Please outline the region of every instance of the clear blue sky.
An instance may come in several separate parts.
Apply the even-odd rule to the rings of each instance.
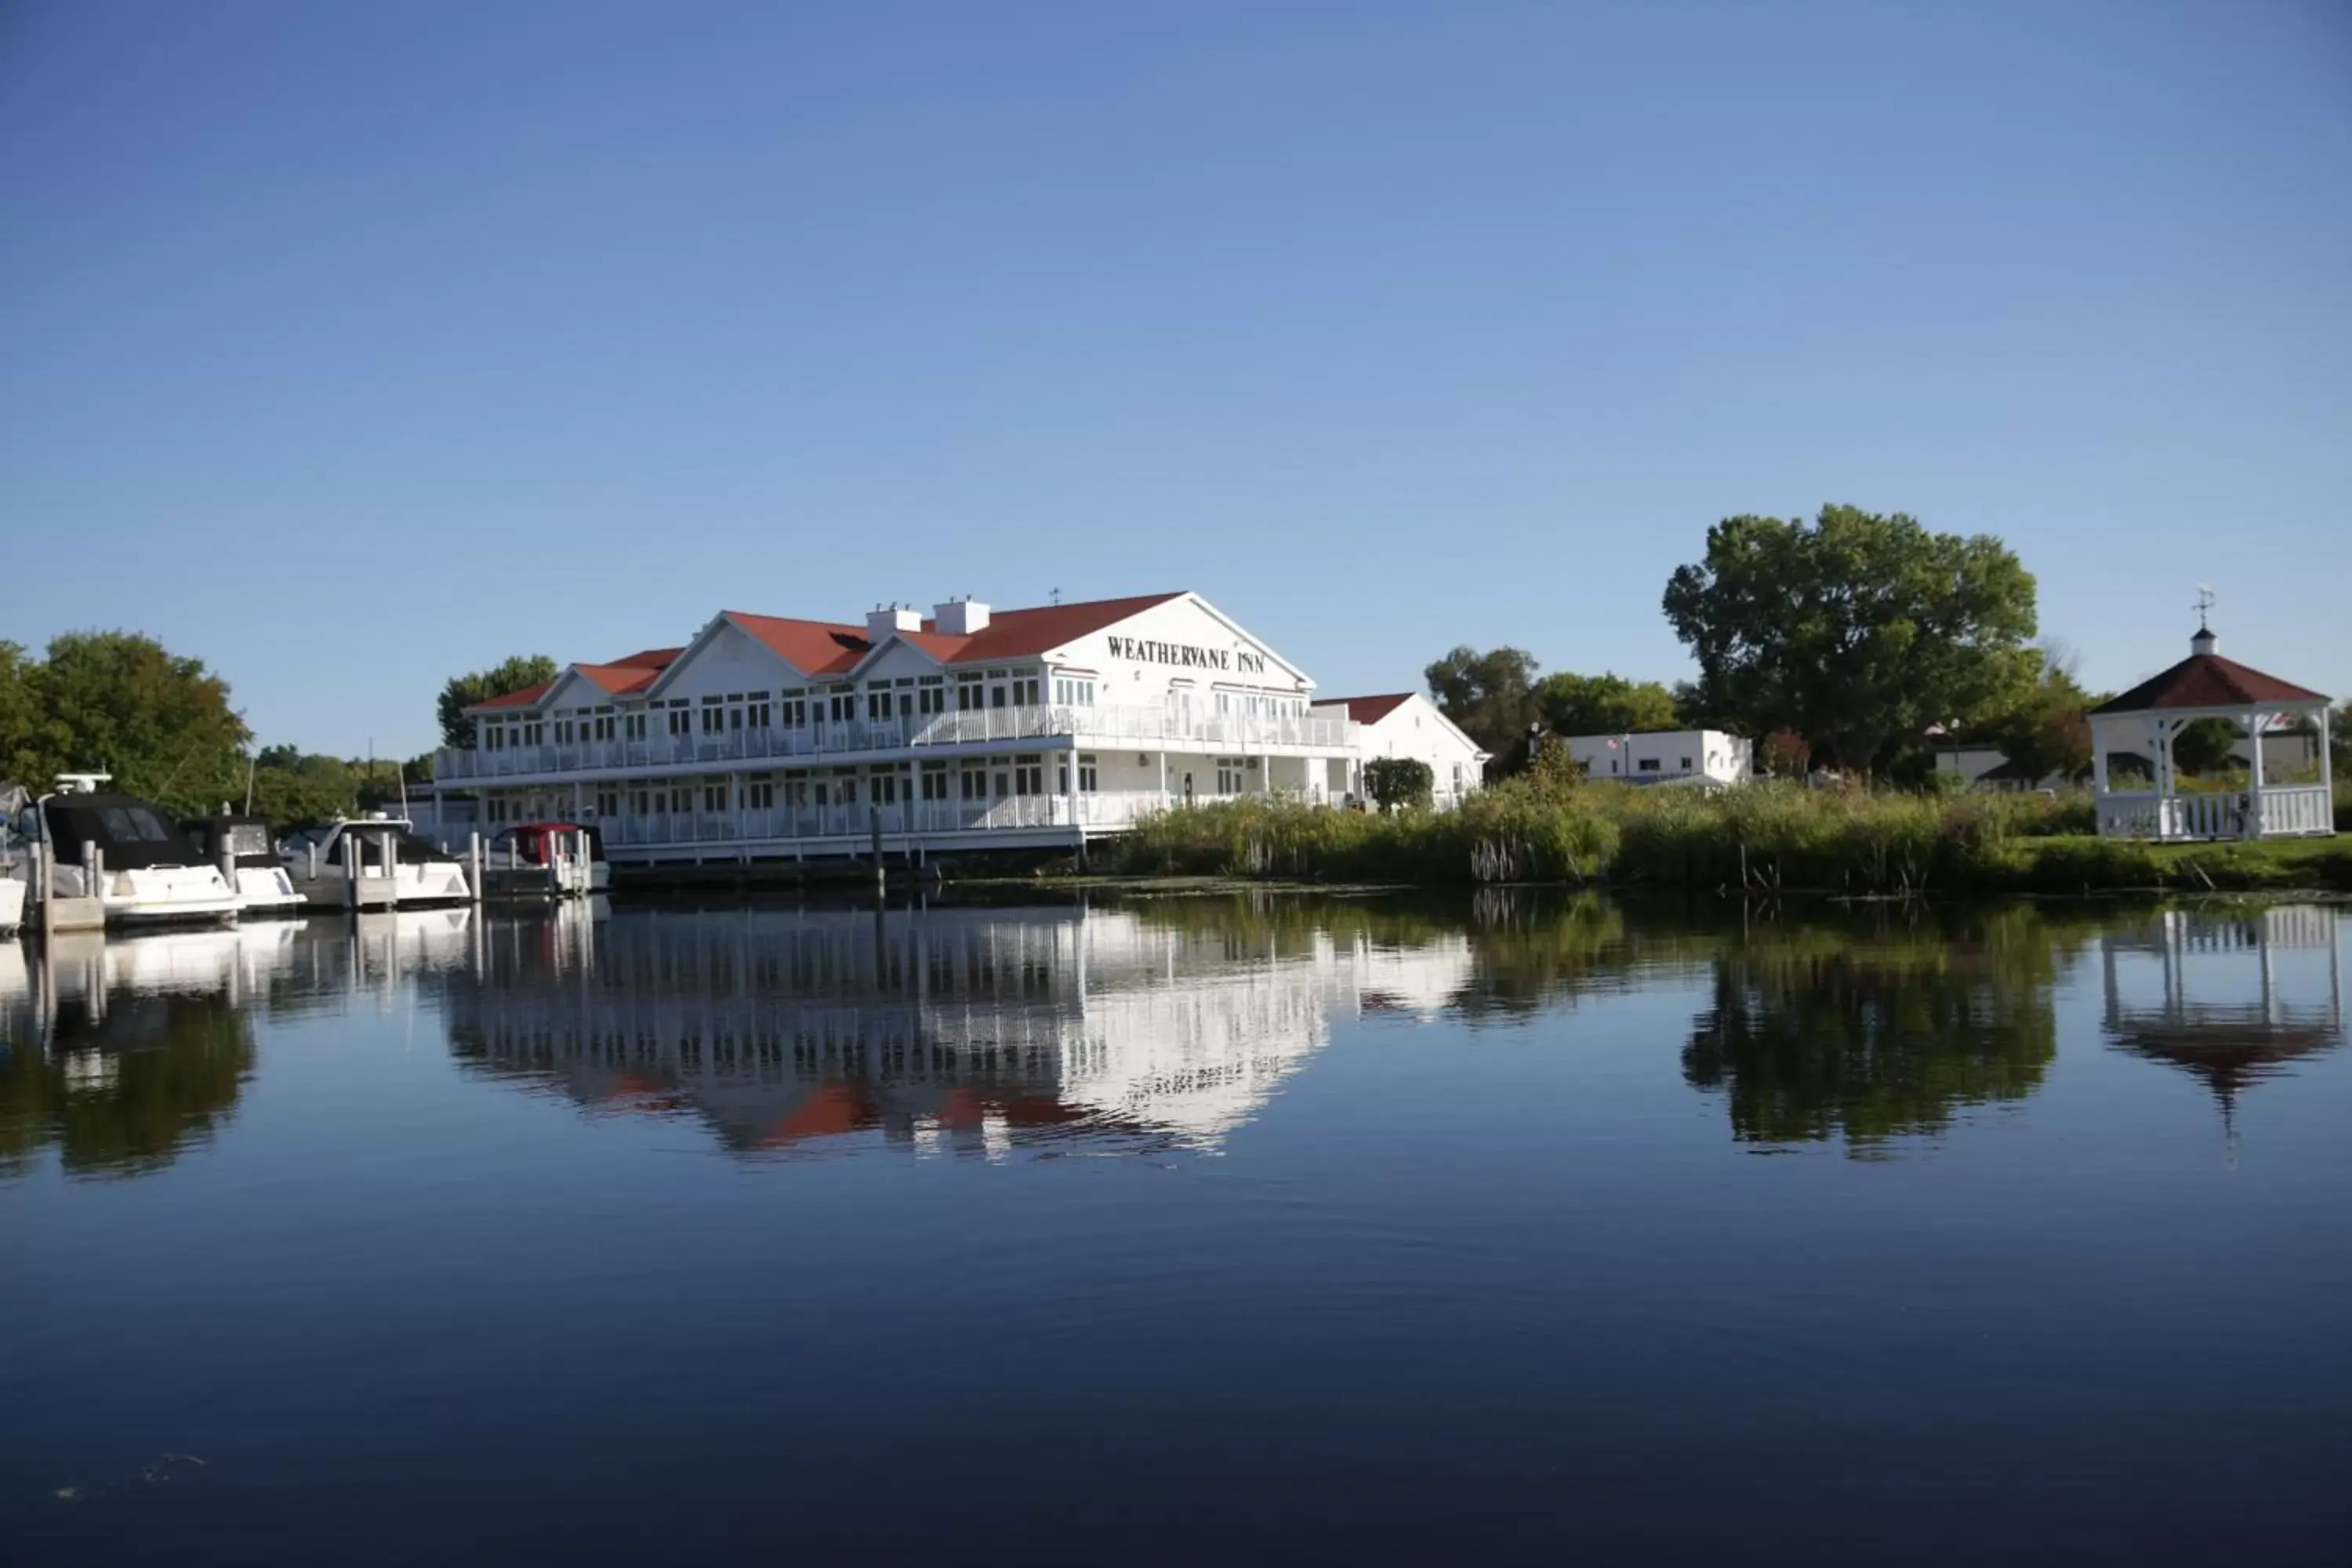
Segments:
[[[1657,607],[1664,580],[1720,516],[1847,501],[2009,539],[2041,581],[2043,627],[2077,644],[2093,683],[2123,684],[2183,653],[2196,583],[2214,584],[2226,652],[2340,694],[2352,676],[2352,7],[2331,0],[2000,5],[896,5],[16,4],[0,9],[0,508],[11,542],[0,636],[29,643],[89,626],[144,629],[222,670],[263,742],[388,754],[425,748],[439,681],[515,651],[590,659],[684,638],[719,607],[827,616],[968,592],[1002,605],[1192,586],[1340,692],[1404,688],[1448,646],[1512,641],[1557,668],[1677,679],[1690,668]]]

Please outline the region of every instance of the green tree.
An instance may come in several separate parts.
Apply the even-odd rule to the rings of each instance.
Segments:
[[[2036,629],[2035,584],[2013,553],[1996,538],[1931,533],[1914,519],[1832,504],[1813,523],[1757,516],[1727,518],[1709,530],[1705,561],[1676,569],[1663,597],[1665,613],[1700,665],[1696,705],[1737,715],[1750,734],[1787,728],[1811,738],[1819,757],[1845,768],[1871,768],[1932,722],[1980,723],[2012,706],[2033,671],[2026,644]]]
[[[1443,712],[1475,742],[1497,759],[1516,758],[1524,752],[1526,733],[1542,712],[1534,690],[1538,662],[1532,656],[1517,647],[1500,647],[1482,653],[1462,645],[1424,668],[1432,697]]]
[[[445,745],[461,750],[475,744],[475,724],[464,710],[499,696],[551,682],[559,675],[559,668],[549,657],[534,655],[510,657],[489,669],[451,678],[444,686],[437,700],[436,710]]]
[[[2086,713],[2090,702],[2073,675],[2072,662],[2055,648],[2045,648],[2040,653],[2038,677],[2015,705],[1990,728],[1990,735],[2007,760],[2031,779],[2040,780],[2055,774],[2072,778],[2089,765],[2093,742]]]
[[[1610,672],[1594,677],[1561,671],[1544,678],[1535,689],[1544,721],[1557,734],[1590,736],[1679,729],[1675,695],[1661,682],[1637,682]]]
[[[1427,809],[1433,801],[1434,773],[1429,763],[1417,758],[1384,757],[1366,761],[1362,772],[1365,790],[1374,803],[1385,810],[1406,808]]]
[[[2210,718],[2191,721],[2174,736],[2171,748],[2173,760],[2179,770],[2196,777],[2227,771],[2233,763],[2232,752],[2242,733],[2237,726],[2226,719]]]
[[[26,650],[16,643],[0,640],[0,783],[20,783],[37,791],[47,783],[47,775],[37,771],[47,755],[43,738],[44,720],[33,676],[35,666],[26,658]]]
[[[5,762],[20,782],[39,790],[59,771],[100,770],[112,773],[117,789],[154,799],[175,813],[193,813],[215,805],[229,780],[243,778],[242,752],[250,732],[229,705],[229,687],[195,658],[173,655],[152,638],[121,631],[65,634],[50,641],[45,661],[26,666],[18,650],[11,655],[10,683],[22,688],[8,702],[15,726],[26,710],[35,715],[28,736],[14,742]]]

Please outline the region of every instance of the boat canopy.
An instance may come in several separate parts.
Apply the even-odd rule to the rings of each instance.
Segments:
[[[108,869],[140,869],[165,866],[194,867],[208,864],[184,831],[151,802],[126,795],[89,793],[48,796],[42,804],[45,830],[57,863],[81,866],[85,845],[95,845]]]
[[[236,866],[242,868],[276,868],[278,864],[269,823],[263,817],[232,815],[189,819],[182,824],[192,841],[208,862],[215,862],[224,852],[233,856]]]
[[[384,819],[361,819],[336,823],[321,841],[321,864],[328,864],[340,856],[339,839],[345,834],[354,835],[361,841],[362,859],[372,865],[380,862],[380,847],[388,837],[395,846],[399,864],[459,864],[459,859],[416,834],[405,822]]]

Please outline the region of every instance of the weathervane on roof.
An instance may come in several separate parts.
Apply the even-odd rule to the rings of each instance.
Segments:
[[[2202,633],[2210,629],[2208,625],[2208,612],[2215,602],[2216,596],[2210,584],[2201,583],[2198,586],[2198,596],[2195,607],[2200,615],[2200,629]]]
[[[1062,591],[1056,586],[1050,590],[1050,603],[1055,605],[1059,605],[1062,601]]]

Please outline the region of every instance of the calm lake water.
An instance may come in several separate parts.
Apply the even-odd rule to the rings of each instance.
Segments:
[[[0,948],[0,1563],[1767,1561],[2344,1563],[2352,1552],[2352,1054],[2342,1047],[2346,917],[2324,907],[2224,917],[2015,907],[1969,913],[1630,910],[1591,902],[1403,903],[1276,898],[856,910],[774,906],[428,913]]]

